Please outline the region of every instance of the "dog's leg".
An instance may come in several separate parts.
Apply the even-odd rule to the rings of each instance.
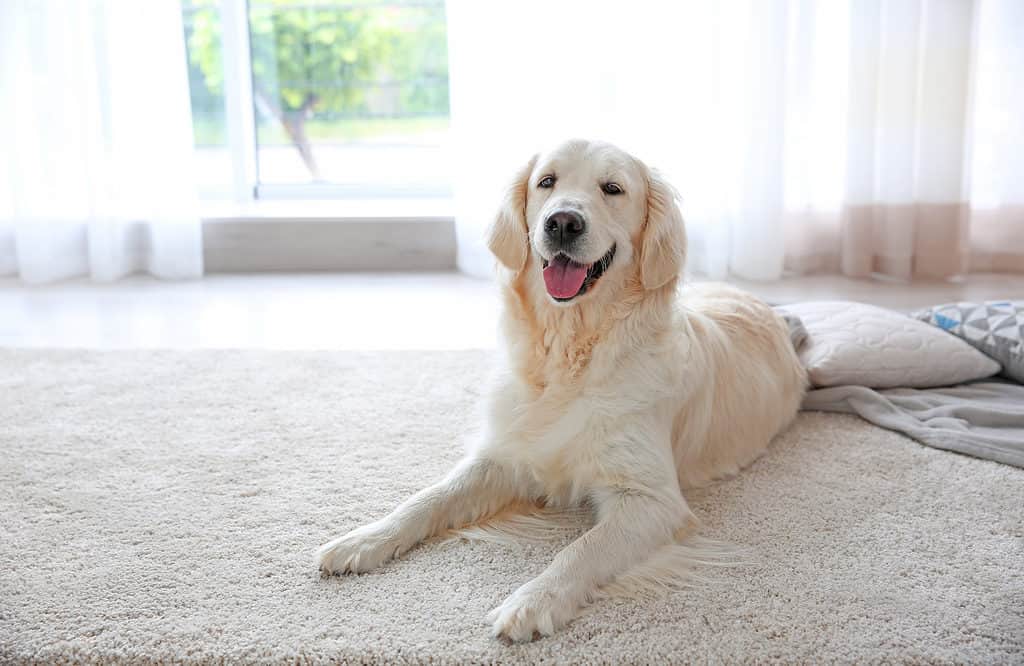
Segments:
[[[530,641],[536,633],[550,635],[573,619],[599,588],[630,567],[643,561],[658,547],[673,541],[678,531],[691,525],[694,519],[678,489],[670,486],[661,491],[640,490],[629,488],[606,488],[594,494],[599,517],[595,526],[558,554],[545,571],[519,588],[487,616],[494,635],[516,641]]]
[[[384,518],[356,529],[321,546],[316,555],[320,570],[325,573],[358,573],[372,569],[410,549],[419,542],[448,528],[463,526],[495,513],[516,498],[513,475],[506,469],[491,461],[470,457],[460,462],[443,480],[415,494]]]

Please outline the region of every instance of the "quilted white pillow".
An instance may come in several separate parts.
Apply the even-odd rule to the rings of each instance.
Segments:
[[[951,385],[991,376],[1001,370],[998,363],[960,339],[925,323],[894,311],[855,302],[830,301],[799,303],[778,308],[796,314],[802,321],[808,333],[808,339],[798,353],[807,370],[812,385],[820,387],[852,384],[876,388],[906,387],[921,388]]]

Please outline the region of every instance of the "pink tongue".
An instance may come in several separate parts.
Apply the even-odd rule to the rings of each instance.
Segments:
[[[543,271],[544,280],[548,293],[555,298],[570,298],[575,296],[579,291],[586,277],[587,271],[587,266],[571,262],[565,255],[559,254],[551,260],[549,264]]]

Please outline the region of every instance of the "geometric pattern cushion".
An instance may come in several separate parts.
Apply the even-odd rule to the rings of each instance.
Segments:
[[[1024,301],[1000,300],[996,301],[947,303],[915,312],[912,316],[944,330],[962,339],[1002,364],[1004,375],[1024,384]]]

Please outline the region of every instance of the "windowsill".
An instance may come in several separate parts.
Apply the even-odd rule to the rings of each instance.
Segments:
[[[380,270],[393,271],[451,270],[455,265],[455,233],[451,198],[409,198],[385,199],[294,200],[261,200],[248,204],[209,202],[202,208],[204,260],[207,272],[312,271]]]
[[[251,222],[316,221],[376,220],[427,221],[452,220],[454,207],[452,199],[445,197],[432,198],[345,199],[325,200],[298,200],[292,199],[260,200],[249,203],[241,203],[226,201],[205,201],[200,204],[200,216],[205,223],[231,222],[247,221]]]

